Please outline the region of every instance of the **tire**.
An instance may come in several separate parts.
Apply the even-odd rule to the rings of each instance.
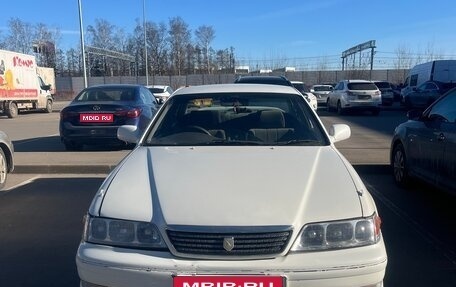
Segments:
[[[5,186],[8,173],[8,166],[7,159],[4,152],[2,148],[0,148],[0,190],[4,190],[3,189]]]
[[[327,99],[326,106],[327,111],[330,112],[332,111],[332,108],[331,108],[329,99]]]
[[[11,103],[7,104],[7,108],[5,112],[8,118],[13,118],[17,117],[18,113],[18,108],[16,103],[14,102],[9,102]]]
[[[345,112],[343,108],[342,109],[341,104],[339,100],[337,103],[337,114],[339,115],[343,115]]]
[[[400,143],[399,143],[394,146],[392,157],[391,160],[391,164],[393,175],[394,180],[397,185],[401,187],[406,187],[408,186],[410,182],[410,178],[408,174],[407,164],[407,160],[404,148],[402,144]]]
[[[47,113],[52,113],[53,103],[51,100],[47,100],[46,107],[44,111]]]

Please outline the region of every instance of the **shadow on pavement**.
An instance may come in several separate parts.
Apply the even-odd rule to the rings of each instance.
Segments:
[[[62,152],[66,151],[65,147],[61,141],[59,136],[51,136],[49,137],[43,137],[13,141],[15,152]],[[129,150],[126,146],[112,145],[108,145],[104,144],[102,145],[84,145],[83,151],[92,151],[96,152],[101,151],[108,151]]]

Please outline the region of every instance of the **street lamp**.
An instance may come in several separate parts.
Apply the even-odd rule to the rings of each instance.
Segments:
[[[88,85],[87,80],[86,64],[85,55],[84,34],[83,31],[82,12],[81,4],[81,0],[78,0],[79,15],[80,29],[80,39],[82,54],[83,67],[84,83],[84,88],[87,88]]]

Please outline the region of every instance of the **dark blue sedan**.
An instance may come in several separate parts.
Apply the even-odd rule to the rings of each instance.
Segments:
[[[159,105],[149,90],[143,86],[139,85],[115,84],[117,85],[102,85],[89,87],[81,91],[70,104],[61,111],[59,128],[61,140],[65,146],[66,150],[79,150],[83,149],[84,145],[126,145],[117,139],[117,130],[120,125],[135,125],[139,134],[142,134],[156,113]]]
[[[418,110],[412,110],[408,112],[409,121],[399,125],[395,130],[391,145],[391,164],[395,180],[399,185],[404,186],[408,184],[413,178],[419,178],[425,181],[456,194],[456,88],[451,90],[441,97],[422,113]]]

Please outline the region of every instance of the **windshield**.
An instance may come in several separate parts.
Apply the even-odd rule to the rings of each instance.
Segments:
[[[148,88],[150,92],[155,93],[163,93],[165,92],[164,88]]]
[[[313,90],[318,92],[319,91],[332,91],[333,89],[333,87],[331,86],[315,86],[314,85]]]
[[[136,97],[135,89],[130,87],[103,87],[99,88],[92,88],[84,90],[73,100],[77,102],[81,102],[90,101],[88,102],[97,101],[135,101],[137,96]]]
[[[216,94],[201,94],[183,95],[172,98],[166,102],[158,118],[155,122],[145,140],[146,145],[184,146],[189,145],[319,145],[329,145],[328,140],[324,133],[322,128],[303,97],[293,94],[228,93],[218,93]]]
[[[302,83],[292,83],[292,84],[296,89],[302,93],[305,93],[310,92],[310,91],[308,87]]]

